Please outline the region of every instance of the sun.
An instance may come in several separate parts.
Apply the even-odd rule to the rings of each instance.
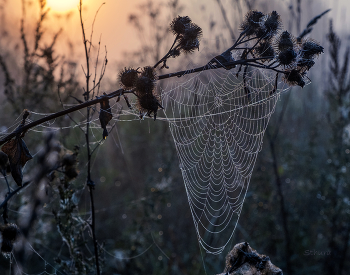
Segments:
[[[78,4],[79,4],[79,0],[47,0],[47,6],[52,9],[51,10],[59,12],[65,12],[75,8],[77,8]]]

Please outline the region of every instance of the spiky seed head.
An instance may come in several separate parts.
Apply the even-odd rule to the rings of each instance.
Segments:
[[[4,254],[11,253],[13,249],[13,245],[11,241],[7,239],[3,239],[2,242],[1,248],[1,252]]]
[[[142,69],[141,76],[144,76],[154,81],[157,79],[157,75],[155,70],[156,69],[150,66],[147,66]]]
[[[278,58],[277,58],[280,64],[285,66],[289,66],[294,65],[292,64],[296,61],[297,53],[293,50],[295,49],[288,49],[279,53]]]
[[[286,71],[284,75],[283,79],[288,85],[295,86],[297,85],[303,88],[305,86],[305,82],[302,76],[302,72],[301,74],[299,70],[294,69],[290,71]]]
[[[185,33],[186,29],[187,26],[191,23],[191,19],[187,16],[182,16],[184,17],[178,16],[175,18],[174,18],[170,25],[170,29],[174,34],[175,35],[180,35]]]
[[[199,47],[200,43],[198,39],[189,40],[187,39],[181,39],[179,44],[182,51],[186,53],[190,53],[194,52],[194,50],[198,49],[199,51]]]
[[[311,59],[320,54],[324,52],[324,48],[315,41],[310,39],[305,41],[304,41],[301,46],[302,56],[306,58]]]
[[[245,19],[242,23],[241,26],[241,30],[244,31],[247,36],[250,36],[254,34],[261,28],[260,24],[260,20],[264,17],[264,14],[255,10],[252,10],[248,12]]]
[[[272,58],[275,56],[275,52],[274,49],[269,41],[261,41],[257,46],[255,49],[256,54],[260,57],[262,58],[266,57],[268,59],[261,60],[264,61]]]
[[[184,34],[185,39],[187,39],[192,40],[197,39],[199,40],[202,36],[202,29],[197,25],[193,23],[191,23],[187,29],[186,27],[186,30]]]
[[[119,73],[119,77],[120,83],[125,89],[130,89],[134,87],[136,83],[138,76],[138,71],[132,68],[125,68]]]
[[[13,242],[17,239],[19,233],[19,229],[17,225],[12,223],[5,225],[5,227],[3,227],[1,231],[3,239],[5,239],[9,240]]]
[[[267,17],[264,23],[264,26],[266,30],[268,36],[271,37],[275,35],[281,28],[282,23],[281,22],[280,16],[276,11],[272,11]]]
[[[179,49],[184,52],[187,53],[192,53],[195,49],[199,49],[200,41],[200,39],[202,35],[202,30],[200,27],[193,23],[191,23],[179,40]]]
[[[161,107],[158,96],[153,94],[144,94],[137,98],[138,102],[137,106],[141,114],[142,113],[147,113],[148,116],[154,115],[154,120],[156,119],[157,113],[158,108]]]
[[[136,94],[139,96],[141,96],[145,94],[152,94],[155,87],[155,81],[150,78],[146,76],[143,76],[139,77],[136,83]]]
[[[295,47],[296,42],[295,38],[287,31],[285,31],[277,38],[276,42],[276,46],[277,50],[281,52],[282,51],[289,49],[293,49],[294,45]]]

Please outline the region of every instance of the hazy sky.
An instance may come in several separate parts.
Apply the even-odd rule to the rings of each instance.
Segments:
[[[113,60],[122,59],[122,52],[129,51],[138,48],[140,44],[135,31],[128,23],[128,18],[131,13],[140,13],[138,6],[147,0],[84,0],[83,3],[87,10],[84,10],[84,21],[87,33],[91,32],[91,24],[96,11],[101,4],[106,3],[99,12],[95,24],[93,41],[96,43],[101,35],[101,44],[107,47],[109,60]],[[327,18],[323,18],[322,22],[319,22],[315,29],[315,36],[317,32],[324,33],[328,31],[329,18],[333,18],[335,29],[348,31],[348,26],[350,26],[350,21],[347,15],[350,7],[350,0],[301,0],[305,6],[302,10],[302,18],[301,27],[303,28],[311,18],[328,8],[333,8]],[[182,15],[188,15],[203,28],[203,38],[211,39],[209,31],[209,21],[213,20],[217,22],[216,26],[217,30],[223,30],[223,34],[228,38],[228,32],[224,25],[216,0],[196,0],[188,1],[180,0],[184,8]],[[63,28],[65,44],[68,41],[76,47],[75,57],[80,56],[82,48],[81,37],[81,32],[78,15],[78,9],[75,8],[70,11],[71,16],[67,19],[65,13],[58,13],[53,10],[50,12],[51,16],[50,22],[46,26],[52,36],[59,28]],[[21,13],[21,0],[0,0],[0,2],[7,2],[4,11],[7,21],[12,21],[10,24],[11,34],[19,37],[19,25]],[[263,9],[275,9],[285,15],[283,21],[286,29],[288,26],[288,6],[297,0],[276,0],[275,3],[270,0],[257,0],[256,2]],[[233,0],[221,0],[227,12],[228,17],[233,21],[240,22],[242,18],[236,18],[237,16],[232,7]],[[30,28],[30,21],[36,15],[34,7],[27,12],[27,23],[26,27]],[[31,0],[33,7],[37,6],[37,0]],[[169,2],[165,0],[155,0],[164,4]]]

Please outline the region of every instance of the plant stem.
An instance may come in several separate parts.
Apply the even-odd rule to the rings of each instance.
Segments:
[[[90,107],[87,107],[87,113],[86,130],[85,134],[87,151],[88,162],[87,171],[87,184],[89,188],[91,206],[92,220],[90,225],[92,233],[94,247],[96,270],[96,275],[100,275],[99,257],[98,252],[97,246],[97,242],[95,230],[95,210],[93,197],[94,183],[91,178],[91,157],[92,155],[90,151],[89,135],[90,125]],[[86,76],[85,74],[86,82],[86,91],[84,94],[85,102],[89,102],[90,96],[89,84],[90,78],[90,51],[92,43],[92,34],[93,28],[91,32],[91,37],[89,43],[89,47],[88,49],[85,33],[82,14],[82,0],[80,0],[79,9],[80,18],[84,45],[86,62]]]
[[[223,64],[217,64],[215,65],[209,64],[189,70],[186,70],[173,73],[166,74],[158,76],[159,81],[160,80],[177,76],[178,77],[197,72],[214,69],[229,67],[231,67],[235,65],[247,65],[256,67],[269,69],[274,71],[284,73],[283,71],[278,70],[266,67],[268,66],[262,65],[252,64],[253,61],[254,63],[257,59],[258,60],[266,59],[266,57],[262,58],[244,59],[243,59],[225,63]]]
[[[7,202],[17,193],[22,189],[30,184],[33,181],[28,181],[24,183],[24,184],[13,191],[9,193],[8,194],[5,199],[0,205],[0,209],[4,207]]]
[[[133,93],[133,91],[126,91],[123,89],[119,89],[109,94],[105,95],[103,95],[93,100],[87,101],[76,106],[57,112],[50,115],[42,118],[31,123],[25,125],[21,127],[15,131],[9,134],[0,140],[0,146],[7,142],[17,135],[34,127],[51,120],[79,110],[96,104],[99,103],[104,100],[113,98],[119,96],[120,96],[126,93]]]
[[[117,90],[105,95],[103,95],[95,99],[87,101],[76,106],[63,110],[42,118],[26,125],[9,134],[0,140],[0,146],[4,144],[10,140],[17,135],[32,128],[48,121],[65,115],[96,104],[101,102],[104,100],[109,99],[120,96],[125,94],[130,93],[134,94],[134,90],[129,90],[119,89]],[[244,59],[225,63],[226,64],[218,64],[214,65],[210,64],[207,64],[203,66],[189,70],[179,71],[178,72],[161,75],[157,78],[160,80],[170,78],[175,76],[180,77],[189,74],[202,71],[228,67],[236,65],[249,65],[255,67],[272,70],[276,72],[283,73],[283,71],[277,70],[273,68],[270,68],[264,65],[259,65],[252,63],[257,60],[266,59],[266,57],[262,58]],[[87,123],[87,127],[89,127],[89,123]]]

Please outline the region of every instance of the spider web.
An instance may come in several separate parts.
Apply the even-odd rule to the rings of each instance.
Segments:
[[[282,89],[274,92],[275,76],[260,69],[248,69],[244,78],[237,74],[239,68],[231,70],[218,69],[203,71],[193,76],[184,76],[178,81],[171,82],[161,90],[162,98],[162,103],[166,111],[166,115],[175,144],[180,163],[181,170],[194,223],[200,244],[208,253],[217,254],[221,253],[232,237],[239,219],[251,176],[258,153],[261,149],[264,134],[270,118],[274,111]]]
[[[239,67],[230,70],[214,69],[186,75],[175,79],[162,82],[163,86],[158,86],[162,97],[162,104],[165,108],[165,118],[157,118],[167,120],[175,143],[188,200],[199,242],[208,253],[219,254],[223,251],[232,238],[239,219],[255,162],[262,145],[263,136],[270,118],[274,111],[281,92],[284,91],[283,84],[278,82],[280,88],[273,93],[275,81],[275,73],[270,73],[265,70],[254,68],[247,70],[244,80],[244,66],[238,76]],[[139,120],[139,113],[135,110],[126,109],[115,99],[110,100],[114,122]],[[76,124],[63,127],[55,121],[44,123],[30,130],[36,132],[59,131],[65,128],[78,127],[85,131],[86,119],[76,120]],[[99,108],[96,108],[96,114],[89,123],[92,136],[91,146],[97,145],[104,141],[101,138],[101,131],[98,115]],[[22,113],[10,127],[1,129],[0,138],[15,129],[21,122]],[[28,122],[49,114],[31,112],[33,117],[28,118]],[[85,110],[78,111],[83,119],[85,116]],[[109,130],[113,129],[114,125],[111,121]],[[189,68],[197,67],[190,63]],[[77,104],[71,104],[64,107],[70,107]],[[46,261],[40,255],[46,267]],[[57,273],[57,269],[50,269]]]

